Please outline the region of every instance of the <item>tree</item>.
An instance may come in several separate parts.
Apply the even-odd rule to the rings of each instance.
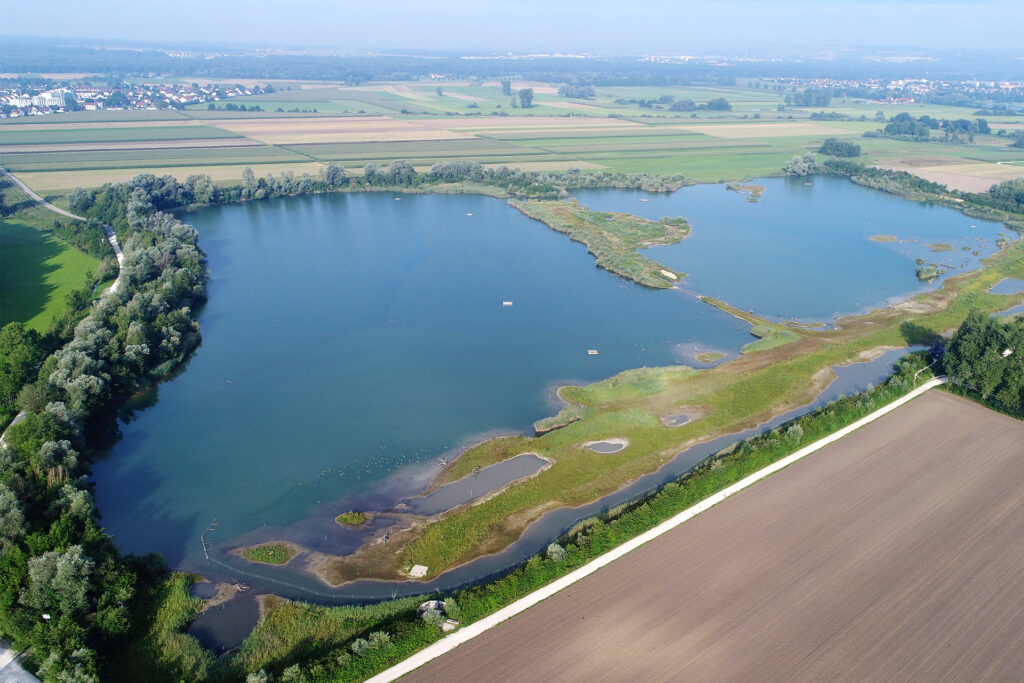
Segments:
[[[522,108],[532,108],[532,105],[534,94],[533,88],[523,88],[518,91],[518,95]]]
[[[706,109],[713,111],[730,111],[732,108],[730,103],[725,99],[721,97],[710,100],[706,105]]]
[[[258,184],[253,171],[250,167],[244,167],[242,174],[243,185],[242,194],[244,198],[253,198],[258,190]]]
[[[823,143],[819,151],[823,154],[840,157],[855,157],[860,156],[861,148],[858,144],[839,140],[836,138],[826,138]]]
[[[332,163],[327,165],[324,170],[324,181],[327,186],[331,188],[341,187],[347,183],[347,179],[344,167],[338,164]]]
[[[789,161],[784,164],[783,169],[788,175],[805,176],[813,174],[817,171],[817,163],[814,154],[808,153],[802,156],[795,156]]]
[[[84,555],[80,545],[73,545],[63,552],[50,551],[28,561],[29,584],[22,592],[20,600],[24,605],[42,612],[56,612],[63,615],[73,616],[85,613],[89,607],[89,597],[90,577],[94,564],[92,560]]]
[[[507,96],[511,95],[512,79],[508,78],[500,78],[500,83],[503,95]]]
[[[24,532],[24,517],[17,498],[13,492],[4,484],[0,481],[0,554],[5,553],[10,545],[14,544]]]
[[[691,99],[685,99],[681,100],[677,100],[672,103],[670,107],[670,111],[694,111],[697,109],[697,105],[695,101]]]
[[[34,373],[43,357],[43,351],[39,334],[34,329],[26,328],[19,322],[10,322],[0,330],[0,406],[7,408],[13,405],[19,391],[24,384],[35,379]]]
[[[439,97],[443,96],[444,92],[443,88],[441,86],[437,86],[435,90],[436,91],[436,95]]]

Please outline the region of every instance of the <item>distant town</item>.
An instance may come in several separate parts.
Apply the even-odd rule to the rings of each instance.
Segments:
[[[240,97],[276,92],[272,85],[173,83],[169,76],[166,83],[104,85],[98,86],[87,80],[64,80],[34,79],[27,84],[24,80],[0,79],[0,118],[47,115],[76,111],[115,110],[155,110],[180,109],[190,105],[209,103],[211,108],[246,111],[263,111],[258,104],[217,106],[213,103]],[[1024,81],[993,81],[914,78],[894,80],[774,77],[741,79],[740,85],[783,93],[802,91],[808,93],[807,102],[796,99],[786,104],[813,106],[820,103],[808,96],[815,93],[828,97],[849,97],[889,104],[909,104],[922,103],[981,107],[985,114],[1017,115],[1023,113],[1019,104],[1012,104],[1024,90]],[[450,73],[430,73],[430,81],[460,81],[461,75]],[[734,77],[720,85],[737,85]]]
[[[117,87],[107,85],[100,87],[88,83],[52,81],[47,83],[44,90],[17,85],[0,86],[0,118],[10,118],[56,114],[75,111],[116,110],[146,110],[179,109],[191,104],[211,103],[237,97],[274,92],[272,87],[229,85],[167,84],[127,84]]]

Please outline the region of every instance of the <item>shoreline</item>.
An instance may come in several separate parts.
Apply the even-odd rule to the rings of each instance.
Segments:
[[[970,274],[975,274],[986,270],[984,265],[979,270],[958,274],[949,278],[939,287],[935,289],[928,288],[927,294],[922,295],[918,292],[913,292],[901,297],[904,301],[898,308],[902,310],[898,311],[906,315],[929,313],[939,313],[949,307],[949,301],[941,301],[943,294],[948,289],[947,283],[964,279]],[[830,330],[823,330],[827,332],[838,331],[845,326],[848,321],[852,320],[856,321],[861,318],[869,318],[873,316],[877,313],[883,313],[884,309],[872,309],[869,313],[861,315],[849,316],[844,316],[836,319],[836,326]],[[447,463],[441,473],[452,471],[458,462],[462,460],[462,456],[471,451],[490,442],[492,440],[485,440],[484,442],[476,444],[470,444],[460,448],[460,453],[458,458],[450,463]],[[743,353],[737,358],[722,364],[718,368],[736,363],[740,365],[746,365],[745,360],[750,357],[750,353]],[[1009,243],[997,252],[996,256],[1008,251],[1018,240]],[[438,480],[436,475],[429,486],[433,486],[435,490],[445,483]],[[809,336],[823,331],[815,328],[808,330],[800,329],[799,332],[803,332]],[[805,335],[794,333],[795,339],[791,341],[799,345],[801,341],[806,339]],[[823,377],[814,376],[812,384],[812,388],[817,388]],[[931,302],[916,301],[931,295],[936,295],[931,298],[940,300]],[[439,188],[423,188],[417,193],[427,193],[434,192]],[[463,565],[459,563],[445,566],[445,572]],[[562,393],[563,387],[559,387],[556,393],[558,397],[564,400],[565,398]],[[397,192],[403,192],[394,188],[383,188],[378,191]],[[701,443],[701,438],[694,441],[692,440],[685,442],[688,446],[694,443]],[[748,320],[737,314],[738,318],[743,319],[749,324],[755,324],[752,320]],[[621,486],[628,486],[635,478],[629,479]],[[773,327],[786,328],[785,324],[774,324]],[[884,310],[896,312],[894,307],[891,306]],[[564,425],[552,431],[558,431],[570,425]],[[762,413],[756,413],[749,418],[754,419]],[[461,187],[457,191],[465,192],[467,188]],[[847,364],[855,361],[847,359],[843,364]],[[753,319],[764,320],[755,316],[750,316]],[[787,403],[783,401],[782,408],[787,407]],[[488,194],[480,192],[469,192],[475,194]],[[874,324],[876,323],[868,321],[863,324]],[[500,490],[493,495],[496,496],[500,494]],[[826,369],[822,368],[826,375],[828,374]],[[571,404],[577,404],[574,402],[568,402]]]
[[[825,403],[822,399],[837,379],[837,373],[830,367],[816,373],[814,398],[809,402],[773,415],[745,429],[723,434],[685,441],[671,457],[654,470],[629,479],[611,493],[596,500],[576,506],[551,506],[539,517],[526,527],[513,544],[468,559],[464,562],[448,567],[443,572],[417,580],[407,576],[388,578],[381,576],[361,576],[338,582],[330,581],[328,563],[346,556],[331,555],[299,547],[304,558],[300,573],[315,580],[317,585],[331,592],[369,580],[375,585],[411,588],[414,593],[432,592],[432,584],[449,584],[453,574],[479,561],[499,558],[524,539],[536,528],[544,526],[550,515],[588,518],[601,509],[606,509],[650,494],[658,490],[665,482],[675,478],[679,473],[669,475],[665,472],[682,457],[697,449],[710,451],[685,467],[687,471],[719,450],[725,440],[731,443],[768,431],[777,423],[783,423],[811,412]],[[402,514],[402,525],[411,531],[449,512],[482,504],[516,483],[511,481],[507,486],[478,499],[431,517],[419,518],[408,513]],[[875,347],[835,367],[846,367],[871,363],[887,353],[909,347]],[[643,480],[652,478],[664,481],[633,493],[620,502],[614,502]],[[491,574],[484,574],[476,579],[456,581],[452,585],[468,585],[489,579]],[[616,454],[593,453],[598,458]],[[527,478],[535,477],[550,466],[546,467]]]

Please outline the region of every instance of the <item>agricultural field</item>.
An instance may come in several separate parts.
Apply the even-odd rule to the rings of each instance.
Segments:
[[[784,161],[817,149],[826,136],[860,143],[866,163],[910,171],[956,188],[977,191],[1021,174],[1024,152],[996,135],[979,135],[973,145],[863,138],[864,133],[879,128],[875,113],[890,117],[902,112],[945,118],[973,118],[974,112],[965,108],[869,102],[835,97],[829,108],[781,106],[783,93],[743,86],[696,86],[597,87],[593,99],[559,97],[555,84],[513,81],[512,94],[527,86],[535,91],[532,108],[512,107],[512,95],[503,95],[499,82],[376,83],[353,87],[338,84],[278,82],[276,92],[232,99],[232,111],[222,102],[175,111],[83,112],[31,120],[17,119],[0,121],[0,163],[38,191],[54,198],[75,188],[125,180],[139,173],[169,174],[181,179],[192,173],[207,173],[219,184],[237,184],[248,166],[258,175],[287,172],[318,174],[327,163],[338,163],[357,175],[366,164],[386,165],[401,158],[422,169],[438,162],[456,160],[533,170],[590,169],[684,175],[694,181],[742,180],[779,173]],[[699,107],[718,97],[729,101],[732,110],[671,111],[670,101],[692,100]],[[1022,126],[1024,122],[1004,117],[987,117],[994,131]],[[816,111],[849,116],[849,121],[810,120]],[[264,111],[238,111],[256,105]]]
[[[403,680],[553,680],[572,670],[574,678],[704,680],[930,679],[941,671],[966,680],[1015,678],[1024,664],[1021,649],[1012,647],[1024,625],[1024,609],[1010,587],[1020,580],[1019,529],[1008,510],[1020,508],[1024,479],[1024,424],[960,398],[934,390],[705,512],[518,615],[422,667]]]
[[[89,256],[55,236],[21,221],[9,219],[0,221],[0,327],[15,320],[41,332],[46,330],[52,322],[63,311],[65,298],[71,291],[81,288],[100,263],[99,259]]]

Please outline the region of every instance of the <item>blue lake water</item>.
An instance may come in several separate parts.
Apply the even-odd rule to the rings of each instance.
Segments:
[[[598,190],[574,192],[581,203],[595,210],[627,212],[653,219],[680,216],[688,218],[693,232],[682,243],[646,249],[645,255],[688,275],[681,285],[769,318],[826,321],[838,314],[858,313],[912,293],[939,286],[944,278],[978,267],[981,259],[994,253],[1001,232],[1009,240],[1017,237],[1000,223],[976,219],[939,205],[915,202],[858,186],[843,178],[816,175],[811,181],[801,178],[769,178],[750,181],[766,190],[757,202],[746,201],[746,194],[728,190],[724,184],[690,186],[671,194]],[[947,273],[927,286],[916,278],[917,258],[946,267]],[[896,236],[897,242],[873,242],[870,237],[880,235]],[[929,245],[948,244],[953,250],[936,252]]]
[[[200,534],[215,517],[219,542],[265,526],[288,525],[341,498],[389,488],[402,495],[414,494],[436,472],[441,454],[491,433],[530,430],[532,422],[555,412],[551,392],[559,383],[595,381],[631,367],[679,363],[682,343],[735,352],[750,340],[749,326],[676,291],[646,289],[597,268],[585,248],[495,199],[476,196],[393,195],[374,193],[293,198],[201,210],[185,217],[198,229],[210,264],[209,302],[199,316],[204,341],[181,375],[159,386],[154,406],[138,411],[122,426],[123,438],[94,469],[101,520],[124,551],[160,551],[172,565],[202,557]],[[347,531],[334,524],[323,532],[343,539]],[[382,479],[399,470],[398,481]]]
[[[93,470],[102,522],[124,552],[161,552],[171,565],[206,571],[200,535],[216,517],[215,547],[281,536],[330,553],[353,551],[376,527],[351,531],[333,523],[333,515],[349,509],[382,510],[422,490],[450,451],[497,433],[530,431],[531,422],[558,411],[552,390],[563,383],[596,381],[628,368],[686,362],[698,351],[717,350],[733,355],[752,338],[747,325],[676,290],[646,290],[598,268],[583,246],[527,218],[501,201],[484,197],[371,193],[282,199],[201,210],[185,216],[198,230],[210,264],[209,302],[199,316],[204,341],[181,374],[139,399],[120,425],[124,437]],[[971,221],[947,209],[897,200],[840,180],[816,178],[812,187],[783,180],[758,181],[769,189],[757,204],[719,186],[691,187],[671,195],[595,191],[582,196],[587,204],[656,217],[681,214],[691,218],[695,233],[681,244],[652,250],[650,255],[691,274],[684,285],[773,316],[807,318],[863,307],[922,288],[914,276],[914,245],[870,243],[864,235],[885,234],[951,244]],[[530,544],[557,534],[581,510],[556,514],[509,552],[489,559],[485,571],[507,566]],[[1000,226],[975,221],[963,239],[991,251]],[[882,365],[849,372],[841,391],[854,391],[886,374]],[[216,560],[233,572],[243,567],[221,552]],[[654,486],[667,475],[659,473],[636,484]],[[450,580],[467,580],[471,567]],[[881,212],[868,217],[862,205]],[[939,234],[924,236],[932,223]]]
[[[1024,293],[1024,280],[1010,278],[1006,278],[989,289],[989,293],[1004,295],[1011,295]]]

